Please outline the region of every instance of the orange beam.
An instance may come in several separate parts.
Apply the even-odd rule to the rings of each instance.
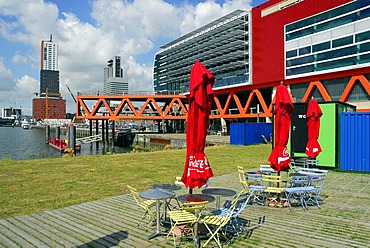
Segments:
[[[187,112],[188,96],[184,95],[117,95],[113,96],[105,95],[100,96],[77,96],[76,107],[76,119],[86,119],[99,120],[103,119],[116,120],[161,120],[165,119],[180,120],[186,120]],[[229,119],[267,117],[272,117],[272,107],[275,100],[274,97],[268,107],[259,89],[261,89],[260,85],[253,88],[253,84],[248,86],[235,88],[228,92],[224,89],[220,90],[215,90],[214,103],[216,107],[217,113],[212,112],[209,118],[214,119],[222,118]],[[370,96],[370,82],[362,75],[354,75],[349,81],[339,100],[339,101],[346,102],[356,83],[360,82]],[[333,101],[321,81],[311,81],[302,99],[302,102],[308,102],[316,86],[325,101]],[[257,97],[262,112],[258,113],[247,113],[254,97]],[[246,91],[250,92],[244,108],[237,94],[237,93]],[[235,112],[231,113],[228,111],[233,100],[236,106]],[[110,101],[115,101],[119,102],[117,108],[113,111]],[[225,102],[221,103],[218,96],[228,94]],[[277,82],[273,84],[269,84],[269,87],[276,87],[281,82]],[[141,108],[135,108],[135,103],[140,103]],[[289,84],[289,81],[285,81],[284,84]],[[80,112],[80,108],[85,113]]]
[[[370,94],[370,84],[368,80],[362,75],[357,75],[359,76],[352,76],[346,87],[343,92],[339,100],[339,101],[344,102],[346,102],[355,85],[356,82],[360,82],[367,92],[369,96]]]
[[[320,81],[311,81],[309,85],[305,93],[305,94],[302,99],[302,102],[308,102],[311,96],[314,89],[315,86],[321,94],[324,100],[327,101],[332,101],[331,98],[325,88]]]

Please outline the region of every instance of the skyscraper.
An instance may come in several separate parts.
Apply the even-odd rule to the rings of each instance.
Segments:
[[[124,79],[123,70],[121,67],[121,58],[120,56],[116,56],[111,59],[107,61],[107,67],[104,68],[104,94],[107,95],[113,95],[128,94],[128,83],[127,79]]]
[[[58,58],[58,45],[52,41],[52,34],[49,41],[43,40],[41,43],[41,54],[40,87],[40,96],[46,96],[48,90],[48,96],[60,96],[59,87],[59,81]]]
[[[43,40],[41,43],[41,55],[40,78],[40,92],[36,93],[39,97],[33,99],[33,118],[38,119],[65,119],[66,107],[66,101],[62,99],[61,95],[59,91],[59,80],[58,57],[58,45],[52,41],[52,35],[50,35],[50,40]]]

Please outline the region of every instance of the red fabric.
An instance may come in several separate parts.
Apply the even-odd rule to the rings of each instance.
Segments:
[[[186,187],[194,188],[197,187],[199,188],[206,184],[208,179],[213,176],[213,173],[207,158],[204,152],[209,124],[209,116],[214,94],[212,89],[215,79],[213,75],[198,61],[194,63],[194,64],[191,70],[190,81],[190,92],[186,128],[186,141],[187,153],[182,180]]]
[[[312,99],[309,103],[306,115],[307,119],[308,131],[308,141],[306,147],[305,153],[311,158],[316,158],[322,150],[320,145],[318,141],[320,126],[320,118],[323,114],[321,109],[318,103],[315,99]]]
[[[274,122],[274,129],[275,145],[272,151],[268,160],[270,163],[271,168],[277,171],[286,171],[288,170],[291,159],[286,147],[289,137],[290,126],[291,120],[291,115],[294,108],[289,94],[286,86],[282,85],[279,85],[276,90],[275,106],[274,113],[275,117]]]

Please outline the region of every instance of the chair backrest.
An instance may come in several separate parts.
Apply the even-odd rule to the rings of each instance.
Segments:
[[[300,169],[296,170],[298,173],[307,174],[328,174],[328,170],[324,170],[315,168],[298,168]]]
[[[181,209],[187,211],[191,212],[196,211],[202,211],[206,206],[208,202],[209,201],[203,201],[201,202],[187,202],[183,203],[183,206],[182,204]]]
[[[319,161],[316,159],[306,159],[305,162],[305,167],[308,168],[313,166],[315,167],[319,166]]]
[[[182,181],[180,176],[176,176],[175,179],[175,185],[184,186],[185,185]]]
[[[263,175],[263,182],[267,183],[269,187],[281,187],[282,185],[282,177],[277,175]]]
[[[263,174],[259,172],[257,173],[246,173],[245,176],[248,183],[249,184],[260,184],[263,179],[262,174],[263,176]]]
[[[324,174],[312,173],[313,174],[309,174],[309,182],[311,186],[314,186],[318,188],[323,188],[324,183],[327,176],[328,175]]]
[[[239,217],[237,216],[242,212],[243,212],[249,201],[249,197],[245,196],[246,197],[242,197],[237,201],[236,202],[235,208],[232,215],[232,219],[233,218]]]
[[[275,172],[275,170],[271,168],[272,167],[268,164],[260,164],[259,172],[260,170],[260,172],[268,174],[271,173]]]
[[[141,198],[139,196],[139,192],[133,187],[129,185],[127,185],[127,187],[129,190],[134,199],[137,204],[140,204],[141,200]]]
[[[303,175],[304,174],[300,175],[295,175],[290,177],[290,182],[289,180],[290,187],[303,187],[308,186],[309,182],[309,177],[307,175]]]
[[[231,205],[227,214],[224,218],[222,222],[220,223],[220,227],[222,227],[229,223],[231,219],[235,216],[238,210],[237,208],[240,198],[246,191],[244,188],[243,190],[236,195],[232,201]]]
[[[248,184],[246,180],[245,173],[245,172],[242,166],[237,166],[237,168],[239,180],[243,188],[244,189],[248,189]]]

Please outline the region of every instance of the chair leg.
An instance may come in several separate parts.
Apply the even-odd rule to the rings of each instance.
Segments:
[[[171,228],[166,237],[167,239],[172,232],[172,234],[174,245],[175,248],[176,246],[176,239],[174,231],[174,228],[177,226],[173,223],[172,219],[170,219],[171,227]]]
[[[204,224],[210,233],[211,235],[207,241],[203,245],[203,247],[206,247],[209,242],[213,239],[214,239],[218,246],[221,248],[222,246],[219,239],[219,235],[218,230],[219,232],[220,227],[216,228],[216,229],[213,233],[210,227],[205,223]]]

